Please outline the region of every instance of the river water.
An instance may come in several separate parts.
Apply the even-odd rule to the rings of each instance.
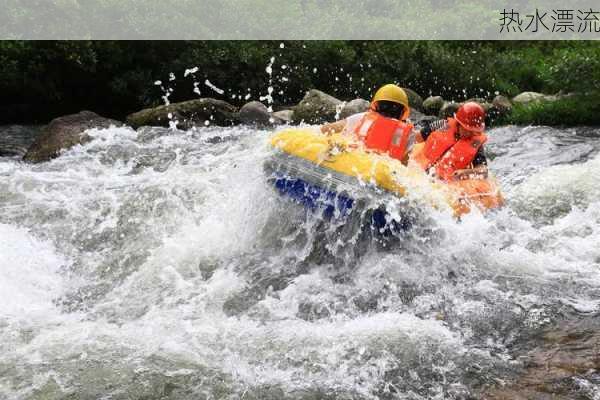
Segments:
[[[372,238],[354,224],[328,223],[279,197],[267,183],[261,166],[269,156],[268,131],[217,127],[186,131],[118,128],[91,131],[94,141],[72,149],[51,162],[34,165],[20,163],[15,156],[0,158],[0,399],[474,399],[485,386],[505,383],[523,368],[521,357],[512,351],[545,326],[560,320],[600,312],[600,128],[505,127],[491,130],[488,151],[491,167],[502,183],[507,200],[506,208],[486,216],[474,213],[457,222],[447,212],[424,209],[423,225],[386,242]]]

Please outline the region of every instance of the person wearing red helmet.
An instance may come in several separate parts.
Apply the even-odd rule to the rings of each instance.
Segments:
[[[430,172],[440,179],[447,181],[458,179],[474,175],[481,176],[487,176],[487,161],[482,147],[487,140],[485,133],[485,110],[476,102],[467,102],[458,109],[454,116],[442,121],[430,124],[421,130],[417,136],[417,142],[411,153],[411,159],[426,171]]]

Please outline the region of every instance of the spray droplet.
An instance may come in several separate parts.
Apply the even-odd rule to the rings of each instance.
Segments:
[[[196,73],[199,69],[198,67],[193,67],[195,68],[187,69],[186,69],[184,73],[184,77],[186,77],[190,74],[192,74]]]
[[[219,94],[223,94],[224,92],[224,90],[217,87],[213,84],[207,79],[206,79],[204,83],[205,83],[206,87],[207,86]]]

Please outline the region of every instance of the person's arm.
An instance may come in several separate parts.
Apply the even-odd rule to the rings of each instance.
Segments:
[[[455,171],[453,175],[455,179],[469,179],[473,178],[482,179],[486,179],[488,175],[487,158],[486,158],[483,146],[479,148],[479,149],[472,163],[472,168],[460,170]]]
[[[415,141],[418,143],[424,142],[432,131],[431,125],[428,121],[424,121],[424,125],[415,135]]]
[[[331,123],[327,123],[321,126],[320,129],[322,133],[327,134],[339,133],[343,131],[346,125],[346,119],[345,119]]]
[[[447,129],[447,122],[444,118],[440,120],[435,120],[431,121],[429,120],[423,121],[423,126],[415,136],[417,144],[426,141],[431,133],[437,130],[442,130]]]

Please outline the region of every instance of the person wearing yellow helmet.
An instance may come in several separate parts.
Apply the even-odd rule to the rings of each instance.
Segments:
[[[372,99],[370,107],[367,112],[352,115],[343,120],[321,126],[321,132],[326,134],[339,133],[350,135],[359,141],[363,142],[367,149],[378,152],[387,153],[393,158],[406,161],[409,144],[413,127],[407,120],[410,112],[408,97],[403,89],[393,84],[386,84],[377,90]]]

